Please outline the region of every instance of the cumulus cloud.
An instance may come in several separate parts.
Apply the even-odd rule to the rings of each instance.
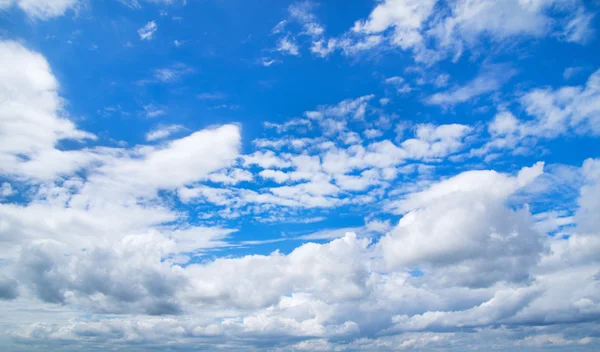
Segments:
[[[518,146],[523,136],[557,136],[549,132],[595,134],[597,73],[581,86],[526,90],[517,101],[531,119],[524,121],[504,108],[489,124],[435,123],[425,119],[410,122],[383,113],[375,95],[369,94],[322,105],[284,121],[264,124],[272,132],[243,145],[241,125],[230,123],[187,132],[179,125],[158,125],[144,136],[153,144],[115,147],[103,145],[105,140],[79,128],[69,115],[57,81],[45,57],[16,42],[2,41],[0,51],[5,62],[0,71],[0,123],[0,173],[2,177],[0,213],[0,340],[10,348],[85,349],[361,350],[494,349],[500,345],[517,348],[596,348],[600,310],[599,261],[600,161],[591,157],[581,165],[559,166],[533,161],[525,167],[503,163],[482,170],[481,164],[457,165],[452,161],[473,144],[512,138]],[[416,48],[426,42],[420,31],[437,5],[433,2],[381,1],[367,20],[356,23],[356,34],[397,36],[399,44]],[[289,9],[291,18],[302,24],[303,36],[323,39],[324,31],[306,6]],[[237,219],[244,215],[252,223],[271,222],[276,236],[253,229],[252,238],[239,236]],[[187,65],[174,65],[155,71],[154,82],[174,82],[191,71]],[[468,100],[480,93],[474,84],[448,89],[446,104]],[[549,201],[543,191],[558,185],[568,185],[575,195]],[[285,242],[281,250],[268,249],[257,255],[255,248]],[[305,225],[318,222],[326,229],[309,231]],[[522,30],[535,34],[536,23],[525,23]],[[64,139],[75,142],[68,150],[59,147]],[[501,38],[502,23],[489,32]],[[404,79],[396,76],[387,84],[404,84]],[[528,2],[534,12],[538,2]],[[222,98],[206,95],[199,99]]]
[[[348,56],[397,48],[411,52],[415,61],[427,65],[449,58],[456,61],[468,50],[476,50],[484,41],[502,45],[508,41],[529,38],[553,37],[563,41],[586,45],[594,35],[592,27],[593,13],[587,8],[585,2],[577,0],[524,1],[518,0],[509,0],[501,2],[493,0],[458,0],[445,2],[434,0],[419,1],[415,0],[386,0],[377,2],[367,17],[356,21],[348,31],[336,37],[327,38],[324,27],[319,24],[316,18],[310,11],[310,6],[296,6],[296,12],[304,15],[296,17],[304,26],[304,33],[311,33],[310,47],[313,53],[321,57],[326,57],[338,49]],[[282,21],[276,28],[275,33],[282,33],[289,21]]]
[[[492,139],[482,147],[470,151],[474,155],[482,155],[495,150],[510,148],[519,153],[525,153],[524,148],[536,140],[543,139],[552,139],[567,135],[586,135],[597,136],[600,132],[598,126],[600,115],[600,107],[598,103],[600,71],[596,71],[590,75],[586,83],[579,86],[565,86],[557,89],[545,88],[536,88],[526,92],[521,96],[519,101],[527,116],[517,117],[509,110],[502,108],[486,126]]]
[[[541,172],[543,165],[537,163],[534,167],[521,169],[517,177],[509,177],[490,171],[470,171],[436,184],[421,192],[413,194],[393,206],[397,210],[405,213],[397,228],[384,237],[379,244],[385,260],[389,267],[427,267],[431,265],[441,267],[440,271],[447,272],[449,276],[437,278],[442,282],[449,280],[453,275],[462,274],[451,279],[462,285],[473,285],[477,286],[493,284],[497,280],[524,280],[528,276],[526,268],[534,265],[543,249],[542,238],[532,227],[533,223],[525,210],[517,211],[510,210],[505,203],[508,196],[518,189],[533,181]],[[502,262],[507,263],[498,271]]]
[[[3,64],[0,70],[0,93],[5,99],[0,110],[0,137],[4,142],[0,148],[0,172],[4,174],[21,175],[38,178],[53,177],[56,173],[70,172],[90,162],[95,157],[84,151],[62,151],[55,148],[56,143],[62,140],[83,141],[96,138],[93,134],[77,129],[63,108],[63,102],[58,94],[59,86],[45,58],[39,54],[29,50],[19,43],[10,41],[1,41],[0,52],[3,58]]]

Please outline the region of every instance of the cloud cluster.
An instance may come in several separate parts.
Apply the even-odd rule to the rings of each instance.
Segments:
[[[312,12],[312,6],[308,3],[290,6],[288,19],[281,22],[274,28],[273,33],[282,34],[290,22],[299,22],[302,28],[299,34],[308,38],[311,53],[319,57],[326,57],[338,50],[347,55],[355,55],[373,51],[399,49],[411,53],[416,62],[428,65],[449,58],[456,61],[466,52],[474,50],[484,42],[503,44],[510,40],[519,40],[523,38],[539,38],[550,36],[562,41],[580,44],[586,44],[593,37],[592,22],[594,14],[587,9],[585,2],[577,0],[560,0],[538,1],[509,0],[501,2],[493,0],[455,0],[446,2],[434,0],[384,0],[377,3],[366,19],[357,20],[351,28],[341,35],[329,37]],[[285,37],[279,41],[279,48],[293,36],[292,32],[286,31]],[[296,56],[300,53],[300,46],[294,42],[293,51],[284,50]]]
[[[144,136],[147,144],[124,147],[105,146],[103,138],[78,128],[69,115],[56,78],[45,57],[16,41],[0,41],[0,182],[0,342],[0,346],[70,350],[119,349],[358,351],[452,349],[537,349],[551,347],[594,350],[600,346],[600,255],[600,159],[591,158],[576,166],[548,165],[542,161],[495,171],[484,163],[501,148],[521,153],[537,140],[569,135],[598,136],[600,70],[579,86],[528,89],[517,98],[524,116],[517,117],[504,105],[490,122],[479,123],[435,123],[425,118],[415,122],[384,110],[387,100],[368,94],[318,106],[286,121],[263,125],[268,132],[243,146],[241,124],[223,124],[192,132],[180,124],[158,124]],[[328,39],[309,2],[288,7],[288,18],[272,29],[280,55],[302,56],[301,42],[309,40],[311,53],[325,57],[337,49],[349,55],[384,46],[412,52],[416,61],[429,64],[447,57],[458,58],[483,40],[498,43],[519,37],[555,36],[558,40],[586,43],[592,14],[577,0],[521,1],[460,0],[454,2],[387,0],[378,2],[372,12],[341,36]],[[336,212],[354,213],[358,209],[365,224],[259,240],[237,240],[236,219],[246,216],[255,222],[293,224],[324,222]],[[424,99],[424,104],[448,106],[468,101],[498,89],[515,73],[506,66],[489,66],[464,86],[451,86]],[[20,6],[31,18],[46,19],[76,7],[76,2],[60,1],[48,5],[26,0],[2,2],[0,6]],[[195,69],[178,63],[152,72],[152,79],[138,83],[175,83]],[[576,195],[564,194],[565,206],[544,196],[555,185],[569,184]],[[288,250],[253,255],[253,246],[284,241]],[[397,75],[383,81],[403,94],[413,90]],[[141,40],[151,40],[158,26],[152,21],[138,31]],[[166,111],[150,104],[144,107],[145,117],[158,117]],[[448,76],[429,81],[437,87],[448,86]],[[220,99],[223,95],[203,93],[198,99]],[[453,163],[466,159],[478,162],[458,167]],[[243,254],[221,255],[224,250],[239,249]],[[446,168],[443,178],[435,171]]]

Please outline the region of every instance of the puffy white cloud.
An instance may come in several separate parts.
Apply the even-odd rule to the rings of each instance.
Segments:
[[[439,267],[441,276],[437,278],[440,283],[478,286],[492,284],[498,280],[526,280],[529,275],[527,269],[536,263],[543,248],[543,237],[533,229],[533,222],[526,210],[512,211],[505,203],[508,196],[534,180],[542,171],[543,164],[536,164],[533,168],[523,168],[516,178],[490,171],[470,171],[436,184],[423,191],[408,196],[400,202],[391,206],[405,214],[400,221],[398,227],[382,238],[378,245],[388,266],[392,268],[403,267]]]
[[[88,177],[88,181],[78,195],[72,200],[73,204],[86,204],[102,194],[103,198],[112,196],[120,198],[125,194],[152,197],[161,189],[172,190],[202,179],[210,173],[230,164],[237,157],[240,143],[240,131],[238,126],[232,125],[227,125],[210,129],[198,131],[188,136],[154,147],[141,147],[128,153],[123,154],[94,169]],[[215,150],[214,145],[222,146]],[[185,168],[180,167],[185,164]]]
[[[590,133],[595,135],[600,134],[600,104],[598,103],[600,94],[600,70],[590,75],[585,85],[581,86],[567,86],[556,90],[548,89],[535,89],[522,96],[521,101],[527,113],[535,119],[525,122],[522,127],[524,135],[535,135],[545,137],[553,137],[571,130],[577,133]]]
[[[197,299],[218,303],[228,302],[241,307],[262,307],[277,303],[281,296],[289,292],[306,292],[323,301],[330,302],[358,299],[366,293],[367,270],[361,258],[369,241],[356,239],[356,235],[349,233],[344,237],[323,245],[311,243],[300,246],[286,256],[276,252],[268,256],[249,256],[233,259],[219,259],[205,265],[191,265],[186,268],[192,279],[190,291],[186,293]]]
[[[491,139],[480,148],[471,150],[471,155],[484,155],[494,150],[512,148],[514,153],[527,153],[526,147],[530,146],[540,139],[549,139],[571,134],[586,135],[596,135],[600,134],[598,126],[600,122],[600,106],[598,102],[600,94],[600,71],[595,71],[588,79],[585,85],[579,86],[565,86],[555,90],[548,88],[536,88],[525,93],[520,99],[520,103],[529,117],[518,118],[511,112],[504,109],[500,110],[488,124],[488,129]]]
[[[585,182],[580,191],[580,196],[578,200],[579,208],[575,214],[578,230],[584,233],[596,233],[600,227],[600,220],[597,215],[600,210],[600,159],[587,159],[584,163],[582,169],[583,175]]]
[[[100,339],[118,345],[136,341],[146,346],[161,346],[164,338],[181,347],[220,344],[227,335],[228,348],[249,348],[257,338],[263,342],[255,348],[270,348],[276,345],[285,348],[369,350],[439,347],[458,343],[485,344],[463,330],[469,327],[509,344],[530,345],[534,339],[524,340],[516,325],[523,324],[565,323],[565,318],[585,321],[596,314],[598,303],[593,277],[598,271],[595,247],[584,243],[572,248],[574,241],[555,240],[549,253],[543,252],[544,237],[532,230],[533,223],[527,211],[510,209],[505,203],[510,195],[537,180],[543,168],[538,164],[531,168],[524,168],[515,176],[486,171],[463,173],[406,197],[406,209],[414,215],[412,221],[404,221],[373,246],[351,233],[325,244],[310,243],[299,246],[289,254],[251,255],[234,258],[220,258],[181,267],[160,259],[173,253],[223,245],[230,230],[197,228],[131,235],[64,256],[65,245],[50,241],[33,243],[19,257],[22,273],[18,279],[22,291],[30,290],[47,301],[61,301],[96,312],[125,312],[146,314],[91,320],[86,319],[66,320],[57,325],[44,324],[26,325],[11,332],[11,336],[29,342],[71,341],[86,344]],[[403,269],[379,265],[379,252],[387,263],[421,267],[425,276],[413,277]],[[564,346],[593,344],[593,340],[563,334]],[[553,332],[540,326],[526,333],[540,341]],[[365,226],[382,231],[390,229],[384,222],[372,221]],[[331,230],[310,238],[332,238],[340,235]],[[552,261],[575,264],[571,269],[553,266]],[[409,235],[400,240],[397,236],[410,229],[422,235]],[[388,256],[385,247],[407,249]],[[594,179],[594,165],[583,172]],[[497,327],[499,323],[511,326],[511,333]],[[147,314],[173,314],[180,316],[151,317]],[[580,256],[582,248],[587,248],[587,259]],[[13,288],[10,277],[2,282]],[[15,212],[24,219],[36,217]],[[436,215],[425,218],[427,210]],[[387,337],[374,337],[382,332]]]
[[[96,138],[93,134],[80,130],[68,119],[68,115],[63,108],[63,102],[58,93],[59,86],[45,58],[39,54],[29,50],[19,43],[11,41],[1,41],[0,46],[0,54],[4,61],[0,68],[0,94],[5,98],[0,106],[0,137],[3,141],[0,151],[0,173],[5,174],[37,178],[52,178],[57,173],[70,172],[91,162],[96,157],[85,151],[62,151],[54,148],[58,142],[66,139],[80,141]]]
[[[552,0],[536,1],[508,0],[501,2],[494,0],[457,0],[444,2],[435,0],[385,0],[377,2],[367,19],[356,21],[349,31],[338,37],[326,39],[322,26],[316,26],[319,33],[312,38],[311,50],[319,56],[325,57],[335,50],[340,49],[346,54],[350,55],[396,47],[413,52],[415,62],[430,64],[449,57],[456,61],[466,49],[474,49],[481,43],[487,41],[501,44],[507,41],[528,38],[554,37],[564,41],[585,44],[593,37],[592,21],[594,14],[587,9],[585,1],[575,0]],[[307,23],[317,23],[312,13]]]
[[[241,128],[235,124],[212,127],[155,145],[139,145],[131,148],[91,147],[65,152],[56,149],[57,142],[67,138],[83,141],[94,137],[70,123],[62,106],[56,80],[43,57],[14,42],[4,42],[0,48],[10,60],[10,69],[0,70],[2,93],[11,98],[0,103],[0,132],[15,143],[0,148],[2,157],[2,181],[19,190],[20,203],[0,203],[0,339],[4,348],[42,346],[47,349],[133,349],[320,350],[493,349],[499,346],[554,346],[596,348],[600,310],[598,278],[600,245],[598,230],[600,163],[594,158],[566,173],[549,166],[552,175],[546,176],[541,162],[512,174],[489,170],[465,171],[449,162],[443,165],[458,174],[441,180],[434,167],[462,149],[479,130],[474,126],[450,123],[402,125],[402,136],[394,140],[362,140],[358,131],[374,136],[385,128],[369,120],[379,112],[368,103],[375,97],[368,95],[307,111],[304,118],[269,126],[281,134],[291,131],[295,134],[254,140],[249,153],[241,156]],[[253,221],[288,221],[279,237],[236,238],[235,216],[250,215]],[[330,214],[341,209],[355,217],[358,208],[369,210],[363,225],[343,224],[336,229],[311,232],[293,230],[315,221],[330,227]],[[562,204],[547,202],[532,215],[526,201],[543,199],[544,192],[560,183],[579,190],[579,196]],[[506,111],[488,126],[489,135],[515,135],[523,127],[517,118]],[[249,247],[285,241],[289,251],[256,256]],[[40,163],[53,165],[61,154],[78,156],[82,163],[44,171]],[[594,81],[575,90],[592,101]],[[319,35],[319,30],[307,25],[307,35]],[[218,252],[234,247],[243,251],[237,254]],[[25,71],[23,63],[36,75],[13,74]],[[162,72],[164,81],[173,81],[171,73]],[[403,216],[398,224],[390,212]],[[308,23],[315,18],[298,13]],[[547,236],[559,228],[559,235]]]
[[[381,33],[389,28],[393,28],[392,42],[404,49],[408,49],[420,44],[423,40],[421,30],[425,22],[432,14],[436,0],[430,0],[420,1],[416,0],[387,0],[378,4],[373,10],[366,21],[358,21],[354,24],[353,31],[366,33],[370,34],[375,33]]]

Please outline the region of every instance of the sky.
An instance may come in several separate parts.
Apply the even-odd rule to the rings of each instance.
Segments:
[[[599,351],[600,339],[600,2],[596,0],[396,0],[320,1],[148,0],[0,0],[0,351]]]

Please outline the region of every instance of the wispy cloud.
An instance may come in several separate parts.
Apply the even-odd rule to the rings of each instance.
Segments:
[[[201,93],[196,96],[197,99],[202,100],[221,100],[226,98],[226,96],[224,93],[216,92],[211,93],[209,92],[204,92],[206,93]]]
[[[431,105],[453,105],[465,102],[482,95],[498,90],[513,76],[518,72],[507,65],[492,65],[483,70],[477,77],[462,86],[456,86],[446,91],[433,94],[424,101]]]
[[[184,76],[192,73],[196,70],[182,63],[177,63],[165,68],[156,69],[154,72],[154,78],[159,81],[167,83],[171,82],[175,82],[179,80]]]
[[[156,25],[155,21],[150,21],[143,27],[137,30],[141,40],[149,40],[153,39],[153,36],[157,29],[157,25]]]
[[[152,104],[148,104],[144,106],[143,107],[145,116],[149,118],[154,118],[165,114],[164,110]]]
[[[185,128],[181,125],[177,124],[172,125],[160,126],[146,134],[146,140],[149,141],[153,141],[163,139],[168,137],[172,134],[179,131],[183,130]]]

